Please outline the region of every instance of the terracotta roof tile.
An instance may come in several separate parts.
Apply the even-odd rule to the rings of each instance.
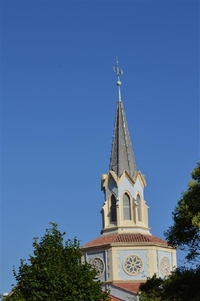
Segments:
[[[88,243],[87,243],[82,247],[84,248],[103,245],[114,243],[116,242],[123,243],[141,243],[139,242],[146,243],[151,242],[155,243],[159,243],[167,245],[167,243],[165,240],[158,238],[154,236],[141,234],[139,233],[115,233],[113,234],[103,235],[93,240]]]
[[[123,289],[130,292],[134,293],[138,293],[139,292],[139,288],[141,283],[137,282],[139,283],[127,283],[123,282],[121,283],[113,283],[113,285]]]

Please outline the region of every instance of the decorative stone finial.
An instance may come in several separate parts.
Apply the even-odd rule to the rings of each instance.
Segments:
[[[113,68],[114,72],[116,72],[117,80],[118,91],[119,101],[121,101],[121,92],[120,87],[121,85],[120,76],[124,75],[123,74],[123,70],[121,69],[120,68],[118,61],[118,57],[116,57],[116,64]]]

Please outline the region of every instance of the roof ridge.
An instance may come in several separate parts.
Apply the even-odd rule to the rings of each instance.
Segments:
[[[114,233],[101,235],[101,236],[85,244],[82,248],[87,247],[102,245],[114,243],[158,243],[162,243],[167,244],[167,242],[163,239],[159,238],[155,236],[144,234],[137,232],[139,233]]]

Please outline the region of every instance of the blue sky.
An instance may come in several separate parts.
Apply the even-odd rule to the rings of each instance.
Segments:
[[[154,235],[163,238],[163,233],[172,223],[171,214],[182,192],[187,189],[190,173],[197,163],[199,156],[199,1],[92,1],[0,1],[1,19],[1,183],[1,283],[0,292],[8,292],[14,280],[12,273],[12,266],[18,267],[20,258],[27,258],[32,251],[32,237],[43,235],[50,222],[56,222],[61,230],[67,232],[67,238],[79,237],[83,244],[100,235],[101,221],[100,211],[104,198],[100,188],[100,176],[108,170],[117,97],[116,77],[112,69],[117,55],[124,74],[122,78],[122,95],[138,169],[145,174],[147,182],[145,198],[149,207],[149,224]]]

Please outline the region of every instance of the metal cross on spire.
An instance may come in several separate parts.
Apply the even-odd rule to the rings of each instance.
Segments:
[[[120,87],[121,85],[120,76],[124,75],[123,74],[123,70],[121,69],[120,68],[118,61],[118,57],[116,57],[116,63],[114,67],[113,68],[114,72],[115,72],[117,77],[117,81],[118,91],[119,101],[121,101],[121,92]]]

